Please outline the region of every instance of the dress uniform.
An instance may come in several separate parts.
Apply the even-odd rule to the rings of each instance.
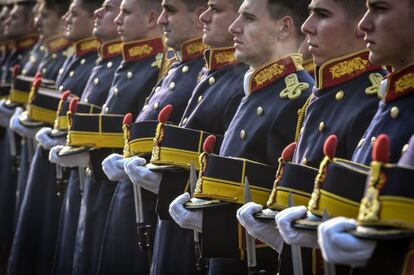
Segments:
[[[19,215],[11,255],[9,259],[9,274],[49,274],[51,270],[53,257],[55,249],[59,214],[62,198],[58,196],[56,173],[56,166],[48,161],[48,151],[39,146],[36,151],[34,160],[30,172],[25,193]],[[106,97],[110,88],[115,71],[122,59],[121,53],[122,43],[118,41],[103,44],[100,48],[100,57],[96,65],[92,70],[89,80],[86,85],[85,90],[82,96],[82,101],[97,105],[103,105],[102,98]],[[55,73],[50,69],[48,74],[57,76],[57,72],[58,67],[49,63],[49,68],[55,68]],[[59,62],[58,58],[53,59]]]
[[[396,162],[400,157],[402,152],[406,149],[409,138],[414,132],[413,110],[412,103],[414,99],[413,92],[413,81],[412,77],[414,70],[414,66],[410,65],[400,70],[391,73],[381,85],[381,91],[383,98],[380,103],[377,111],[367,130],[361,140],[353,156],[353,161],[366,164],[371,163],[371,156],[372,146],[375,141],[377,136],[381,134],[386,134],[390,137],[391,143],[391,157],[390,162]]]
[[[74,54],[67,59],[60,70],[58,76],[56,80],[56,86],[59,91],[63,92],[67,90],[71,91],[72,94],[79,96],[81,96],[83,92],[92,70],[96,64],[96,61],[98,57],[98,49],[100,46],[100,42],[96,38],[90,37],[74,43]]]
[[[369,51],[364,50],[329,60],[316,69],[316,86],[304,113],[304,120],[302,125],[298,125],[300,130],[298,143],[293,156],[292,163],[300,163],[304,165],[317,168],[324,157],[323,152],[323,147],[327,137],[334,134],[338,139],[336,157],[350,159],[361,137],[364,133],[376,111],[379,99],[379,84],[386,72],[381,67],[372,65],[368,60]],[[280,274],[292,274],[292,258],[289,244],[285,244],[281,255]],[[312,249],[302,248],[302,260],[305,274],[313,274],[313,257]],[[313,179],[294,184],[304,185],[302,191],[313,189]],[[357,64],[356,67],[350,64]],[[289,178],[284,179],[289,182]]]
[[[68,55],[68,49],[71,44],[69,40],[65,37],[61,35],[56,36],[52,37],[45,40],[44,43],[46,50],[45,57],[41,60],[39,65],[38,70],[42,75],[43,78],[47,79],[56,80],[60,69],[63,65]]]
[[[75,243],[73,269],[74,274],[95,274],[98,266],[99,254],[105,222],[109,206],[116,184],[107,179],[101,168],[101,163],[103,159],[114,151],[114,149],[104,149],[96,148],[90,152],[90,164],[85,179]],[[136,113],[138,108],[142,108],[147,97],[156,83],[158,76],[160,63],[164,49],[163,41],[161,37],[129,42],[125,42],[123,46],[123,61],[117,71],[107,99],[103,106],[102,114],[124,114],[130,112]]]
[[[40,38],[34,46],[30,52],[30,54],[27,58],[23,64],[21,73],[24,75],[29,76],[33,76],[38,72],[38,68],[41,61],[44,57],[46,53],[46,48],[45,50],[44,42],[42,38]]]
[[[13,234],[16,192],[17,176],[16,156],[20,156],[20,140],[19,136],[7,129],[7,134],[3,135],[0,140],[1,160],[0,176],[1,180],[0,193],[0,223],[3,225],[0,230],[0,242],[4,253],[0,262],[5,262],[8,256]],[[38,37],[36,36],[30,36],[15,41],[13,49],[3,64],[1,78],[1,83],[10,83],[11,79],[11,73],[10,68],[16,64],[23,65],[32,47],[36,44]]]
[[[277,158],[281,153],[285,146],[295,139],[295,131],[298,111],[304,104],[309,96],[314,83],[311,77],[303,69],[301,65],[302,59],[300,55],[292,55],[264,65],[258,69],[247,73],[244,79],[246,96],[242,99],[241,103],[225,135],[220,151],[220,155],[245,158],[275,167],[277,163]],[[236,209],[234,207],[228,211],[220,207],[203,209],[203,245],[213,246],[218,244],[215,239],[220,234],[223,241],[224,226],[229,226],[216,222],[219,220],[223,221],[223,218],[232,224],[237,223],[235,219]],[[242,274],[246,272],[245,267],[239,260],[240,255],[234,255],[230,258],[210,259],[210,274],[222,274],[237,273]],[[275,272],[276,255],[266,248],[263,252],[262,258],[258,257],[258,267],[265,267],[268,273]],[[239,244],[234,243],[235,251]],[[233,236],[239,234],[239,232],[233,232]],[[231,237],[224,237],[230,241]]]
[[[138,246],[138,239],[135,220],[130,218],[135,215],[134,204],[133,189],[130,181],[120,181],[117,186],[114,193],[107,219],[104,239],[102,247],[99,269],[99,274],[110,274],[118,270],[126,272],[140,271],[148,273],[150,269],[145,251],[140,250]],[[161,68],[165,73],[158,83],[154,86],[143,107],[137,117],[136,122],[151,120],[157,120],[158,114],[166,105],[170,104],[174,106],[174,114],[170,117],[170,122],[178,124],[181,117],[196,85],[201,70],[205,63],[202,57],[205,46],[200,38],[196,38],[185,42],[181,47],[180,51],[176,55],[166,62],[166,68]],[[150,226],[150,235],[155,230],[156,226],[155,206],[156,196],[148,191],[142,190],[143,205],[145,205],[144,212],[144,220],[145,224]],[[124,256],[131,254],[136,255],[135,261]],[[120,236],[119,232],[126,232]],[[136,261],[137,257],[142,260]]]

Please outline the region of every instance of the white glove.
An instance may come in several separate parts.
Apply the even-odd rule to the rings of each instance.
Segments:
[[[357,228],[355,220],[338,217],[329,220],[321,224],[318,228],[318,237],[319,244],[324,260],[331,263],[350,265],[354,267],[364,266],[371,257],[376,247],[376,241],[362,240],[355,237],[347,231]]]
[[[112,154],[108,156],[108,157],[103,160],[102,165],[103,170],[107,176],[111,181],[114,181],[129,180],[129,178],[124,169],[124,163],[129,159],[125,159],[122,155],[113,153],[115,154]],[[147,162],[143,159],[143,166]]]
[[[50,127],[42,127],[37,133],[35,137],[38,142],[45,150],[49,150],[54,147],[58,145],[64,145],[66,142],[66,137],[57,137],[53,138],[48,135],[53,131]]]
[[[312,231],[302,230],[297,229],[292,226],[293,221],[297,219],[306,217],[307,209],[305,206],[297,206],[288,208],[278,213],[275,218],[279,231],[282,237],[287,244],[291,245],[295,245],[303,247],[317,247],[317,233]]]
[[[0,126],[7,128],[9,127],[10,119],[14,113],[14,109],[7,108],[5,105],[6,100],[5,99],[1,99],[3,100],[0,100]]]
[[[169,206],[169,212],[171,216],[179,226],[183,228],[188,229],[194,230],[201,233],[202,231],[202,226],[203,212],[199,210],[191,211],[184,208],[184,204],[190,200],[191,198],[189,193],[184,193],[176,198]]]
[[[283,245],[283,240],[279,232],[276,227],[276,224],[272,221],[265,221],[259,220],[253,217],[254,214],[263,210],[262,206],[253,202],[251,202],[244,205],[238,209],[237,214],[237,218],[242,226],[244,227],[251,236],[265,243],[271,247],[279,253],[281,252]]]
[[[12,117],[11,117],[9,126],[12,130],[18,134],[23,137],[30,138],[34,138],[40,127],[30,128],[25,126],[21,124],[20,120],[20,116],[24,111],[24,109],[20,107],[17,107]]]
[[[144,159],[137,157],[132,157],[124,163],[124,167],[125,171],[129,177],[132,182],[153,193],[158,194],[158,193],[162,178],[162,174],[160,173],[154,172],[143,166],[145,164]]]
[[[49,153],[49,160],[53,163],[55,163],[63,167],[86,167],[89,165],[90,159],[89,152],[83,152],[71,155],[59,157],[58,154],[64,147],[65,146],[59,145],[52,148]]]

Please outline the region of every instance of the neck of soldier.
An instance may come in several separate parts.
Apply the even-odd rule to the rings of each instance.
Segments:
[[[414,51],[411,51],[410,55],[403,56],[393,64],[391,64],[392,67],[394,71],[397,71],[406,67],[410,65],[414,65]]]
[[[254,70],[256,70],[260,68],[264,65],[278,60],[286,56],[294,54],[297,54],[299,49],[300,44],[296,40],[290,39],[274,45],[273,46],[267,53],[263,53],[261,56],[257,56],[255,59],[248,63]]]
[[[163,33],[161,28],[153,28],[155,29],[150,29],[143,35],[137,36],[129,40],[122,40],[122,42],[128,42],[142,40],[146,40],[152,38],[158,37],[162,35],[162,33]]]

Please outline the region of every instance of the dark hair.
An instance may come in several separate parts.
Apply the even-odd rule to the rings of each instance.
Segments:
[[[55,10],[59,16],[61,16],[65,14],[69,8],[70,2],[69,0],[44,0],[44,4],[46,8],[51,10]]]
[[[38,3],[35,1],[19,1],[15,3],[15,5],[20,6],[21,6],[25,7],[24,12],[24,17],[26,21],[26,22],[31,21],[33,20],[34,16],[33,10],[34,6]]]
[[[366,0],[334,0],[337,4],[341,6],[352,19],[357,19],[362,17],[366,11]],[[413,3],[413,0],[409,0],[412,1]]]
[[[183,2],[187,7],[188,11],[194,11],[196,8],[201,7],[207,7],[207,0],[182,0]]]
[[[275,20],[277,20],[285,16],[290,16],[293,20],[297,34],[301,40],[304,38],[304,34],[301,31],[301,27],[309,15],[308,6],[310,4],[310,0],[268,0],[268,5],[267,3],[269,13],[271,17]],[[348,1],[350,0],[343,0]]]

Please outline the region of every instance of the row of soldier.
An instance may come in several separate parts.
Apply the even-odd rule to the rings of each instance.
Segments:
[[[413,145],[408,142],[414,133],[414,109],[409,107],[414,89],[414,38],[409,27],[414,20],[414,0],[368,0],[104,0],[15,0],[1,3],[0,24],[1,51],[0,152],[0,274],[312,274],[414,274],[412,235],[414,228],[411,212],[414,196],[410,183],[414,167]]]

